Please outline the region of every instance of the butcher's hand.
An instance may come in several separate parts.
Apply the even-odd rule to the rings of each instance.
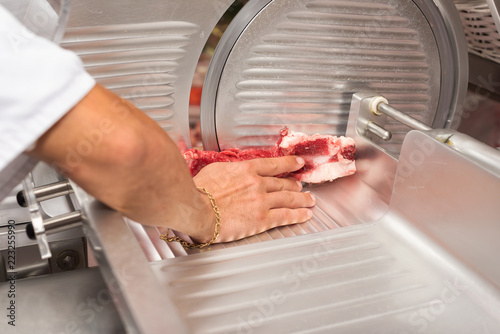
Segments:
[[[197,187],[203,187],[212,194],[215,199],[221,215],[221,227],[220,234],[216,242],[225,242],[239,239],[265,231],[277,226],[305,222],[312,217],[311,207],[315,206],[315,199],[312,194],[303,192],[301,183],[293,179],[275,177],[281,174],[295,171],[303,167],[304,161],[301,157],[287,156],[278,158],[265,158],[239,162],[229,162],[214,163],[205,167],[195,176],[194,181]],[[196,241],[205,242],[210,241],[214,233],[215,217],[212,211],[212,217],[208,219],[209,225],[204,223],[199,235],[191,235]],[[207,197],[206,205],[211,206]]]

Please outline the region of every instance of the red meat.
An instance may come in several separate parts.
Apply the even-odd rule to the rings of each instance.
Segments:
[[[311,136],[298,132],[294,132],[286,128],[280,132],[280,137],[276,145],[268,149],[250,149],[242,150],[234,148],[224,150],[220,152],[208,151],[203,151],[195,149],[186,150],[183,154],[187,162],[192,175],[195,176],[202,168],[211,163],[216,162],[228,162],[248,160],[258,158],[281,157],[279,156],[294,155],[301,156],[305,161],[304,167],[299,170],[288,175],[281,175],[284,177],[293,177],[300,181],[308,183],[319,183],[327,181],[331,181],[337,178],[353,174],[356,170],[354,158],[355,158],[355,145],[354,140],[350,138],[316,134]]]

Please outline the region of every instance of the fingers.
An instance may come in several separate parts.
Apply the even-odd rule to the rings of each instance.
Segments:
[[[284,156],[286,157],[272,158],[268,158],[256,159],[248,161],[255,170],[258,175],[265,176],[275,176],[280,174],[292,172],[297,170],[303,167],[305,162],[303,158],[295,156]]]
[[[289,208],[293,209],[300,208],[307,208],[315,206],[316,201],[315,197],[310,193],[286,191],[281,192],[274,192],[267,194],[266,198],[266,202],[269,206],[270,209],[279,208]]]
[[[264,177],[263,180],[265,188],[267,192],[286,191],[291,191],[300,192],[302,189],[302,183],[294,179],[289,178]]]
[[[282,208],[274,209],[270,210],[268,216],[269,220],[273,222],[273,226],[272,227],[288,225],[292,224],[301,223],[309,220],[312,218],[313,214],[311,210],[306,208],[294,209]]]

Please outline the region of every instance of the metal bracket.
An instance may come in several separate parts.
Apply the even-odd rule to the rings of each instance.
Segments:
[[[491,171],[498,173],[500,164],[500,152],[468,136],[453,130],[447,129],[435,129],[404,113],[390,106],[384,97],[373,93],[355,93],[353,97],[347,132],[347,135],[353,137],[358,144],[359,136],[370,141],[376,145],[376,137],[386,140],[385,138],[390,137],[390,132],[384,128],[386,117],[390,117],[413,129],[427,132],[432,137],[443,143],[448,145],[465,156]]]
[[[384,97],[374,93],[362,92],[354,94],[353,99],[353,103],[351,106],[351,114],[354,114],[352,120],[350,116],[349,122],[352,121],[351,128],[347,130],[348,135],[353,136],[355,131],[356,134],[376,143],[378,138],[388,142],[392,137],[392,133],[384,128],[386,121],[386,115],[404,124],[413,129],[425,131],[433,129],[431,127],[404,113],[390,106],[388,100]]]
[[[388,101],[384,97],[378,94],[369,92],[360,92],[353,94],[346,133],[346,135],[353,138],[357,144],[360,137],[376,145],[379,149],[384,150],[377,145],[381,139],[385,141],[390,140],[392,136],[391,133],[384,128],[386,121],[386,116],[379,112],[377,108],[379,104]]]
[[[73,191],[69,181],[65,180],[61,182],[51,184],[35,188],[31,172],[23,181],[23,185],[24,191],[18,194],[18,201],[22,202],[24,200],[24,204],[28,207],[30,214],[31,222],[27,227],[26,231],[30,239],[36,239],[42,259],[47,259],[52,257],[47,237],[48,235],[72,228],[80,225],[82,218],[81,212],[78,210],[57,216],[48,218],[44,221],[40,207],[39,202],[66,195]]]
[[[30,217],[33,230],[34,234],[36,237],[42,260],[43,259],[49,259],[52,255],[49,246],[46,233],[44,228],[42,215],[40,211],[40,207],[36,199],[34,191],[34,186],[31,174],[30,174],[23,180],[24,196],[25,200],[30,213]]]

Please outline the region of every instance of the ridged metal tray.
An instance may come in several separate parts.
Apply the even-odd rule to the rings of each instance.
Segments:
[[[236,147],[270,146],[275,143],[280,129],[286,126],[293,130],[310,134],[319,133],[337,135],[345,134],[351,97],[354,92],[375,91],[389,98],[395,107],[435,128],[456,127],[459,116],[456,108],[463,98],[467,85],[467,51],[461,23],[453,4],[448,1],[401,1],[379,0],[361,1],[319,0],[281,1],[258,0],[249,2],[238,14],[226,31],[217,47],[208,71],[202,98],[201,111],[203,144],[206,149],[214,150]],[[393,140],[383,145],[397,154],[408,128],[394,122],[387,125],[393,134]]]

